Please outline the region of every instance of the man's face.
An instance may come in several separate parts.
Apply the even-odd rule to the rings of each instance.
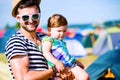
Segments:
[[[39,8],[38,10],[37,6],[30,6],[32,7],[27,7],[22,9],[18,9],[19,14],[18,14],[16,18],[17,18],[17,19],[20,23],[21,29],[23,29],[28,32],[34,32],[39,24],[40,19],[40,15],[41,15],[39,12]]]

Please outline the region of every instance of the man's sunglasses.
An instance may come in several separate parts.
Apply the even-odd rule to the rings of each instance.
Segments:
[[[37,14],[27,15],[18,15],[18,17],[21,17],[24,22],[25,22],[29,21],[30,17],[31,19],[36,21],[40,19],[40,13],[35,13]]]

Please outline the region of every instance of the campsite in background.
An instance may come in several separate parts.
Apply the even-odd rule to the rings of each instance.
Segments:
[[[66,34],[67,35],[64,40],[67,44],[68,49],[71,55],[74,56],[80,60],[85,66],[86,71],[90,74],[90,78],[98,78],[105,77],[105,73],[109,70],[110,70],[110,74],[112,74],[112,76],[107,77],[110,78],[115,78],[117,75],[117,78],[120,78],[120,75],[114,69],[115,67],[118,71],[117,66],[118,63],[116,63],[116,65],[112,67],[111,65],[115,64],[113,61],[119,60],[118,56],[119,50],[118,51],[114,51],[114,49],[116,49],[118,44],[119,44],[120,40],[120,20],[116,20],[118,21],[111,21],[111,24],[107,25],[109,24],[106,25],[106,21],[105,23],[101,25],[97,24],[96,25],[91,24],[87,24],[81,25],[80,24],[68,25],[68,30]],[[0,61],[6,63],[7,63],[6,59],[3,53],[5,52],[5,45],[7,41],[12,35],[12,34],[16,33],[17,30],[18,32],[19,24],[17,23],[13,26],[7,25],[5,29],[0,30]],[[47,25],[40,27],[38,27],[36,31],[39,32],[44,32],[42,33],[47,34],[45,26]],[[92,74],[90,73],[94,73],[90,71],[92,70],[97,70],[95,69],[100,69],[97,71],[101,70],[101,75],[100,72],[94,72],[96,73]],[[91,57],[93,58],[93,60],[89,60],[91,56],[93,56],[94,54],[95,58]],[[96,66],[103,65],[105,67],[98,67]],[[106,61],[110,61],[108,65],[104,63],[108,62]],[[94,68],[95,66],[98,68]],[[6,74],[6,72],[2,72]],[[115,54],[112,56],[110,55]],[[10,75],[11,74],[7,73],[8,74]],[[111,51],[112,49],[113,51]],[[110,60],[111,58],[111,62]],[[112,24],[113,23],[115,24]],[[118,58],[115,58],[116,57]],[[89,61],[86,61],[87,60]],[[95,77],[96,76],[98,77]]]
[[[120,0],[52,0],[50,1],[48,0],[42,0],[41,5],[40,4],[42,14],[39,26],[36,31],[38,32],[42,32],[45,34],[47,34],[46,30],[47,26],[47,20],[49,16],[55,13],[59,13],[65,16],[68,20],[69,25],[68,26],[68,30],[66,34],[67,35],[64,40],[67,44],[68,49],[71,55],[76,57],[80,62],[84,64],[85,68],[85,70],[89,73],[90,77],[90,80],[120,80],[120,60],[119,55],[120,57],[120,51],[116,49],[120,49]],[[5,45],[8,39],[19,29],[19,25],[13,17],[12,18],[11,11],[12,6],[11,4],[11,0],[1,0],[0,3],[0,11],[1,9],[0,16],[1,20],[0,27],[0,80],[12,80],[8,66],[8,63],[4,53],[5,53]]]
[[[81,56],[86,56],[88,52],[89,53],[92,53],[96,55],[100,55],[105,53],[107,51],[115,48],[119,42],[120,36],[120,20],[117,20],[113,21],[107,21],[102,24],[76,24],[68,25],[68,30],[66,34],[67,35],[64,40],[68,43],[68,47],[70,50],[70,54],[76,56],[83,57]],[[12,35],[13,34],[19,29],[19,25],[17,22],[14,26],[6,25],[6,27],[4,29],[0,30],[0,53],[4,53],[5,51],[5,44],[6,42]],[[39,27],[38,27],[36,31],[38,32],[42,32],[46,34],[47,34],[46,29],[46,25],[43,26]],[[69,45],[72,45],[72,47],[69,47]],[[72,49],[75,48],[74,50]],[[86,51],[87,50],[89,51]]]

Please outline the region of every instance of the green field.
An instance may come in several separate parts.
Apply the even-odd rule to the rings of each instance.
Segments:
[[[7,62],[6,58],[4,54],[0,54],[0,80],[12,80],[10,74]],[[78,58],[79,61],[84,64],[85,68],[85,69],[98,57],[92,54],[88,54],[88,56],[82,58]]]

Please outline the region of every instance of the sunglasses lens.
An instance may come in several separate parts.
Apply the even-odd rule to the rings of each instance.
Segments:
[[[36,14],[32,15],[32,17],[33,20],[38,20],[40,16],[38,15],[40,14]]]
[[[27,15],[23,15],[25,16],[22,16],[23,21],[28,21],[29,20],[29,16]]]
[[[29,16],[25,15],[23,16],[22,17],[23,21],[28,21],[29,20]]]

